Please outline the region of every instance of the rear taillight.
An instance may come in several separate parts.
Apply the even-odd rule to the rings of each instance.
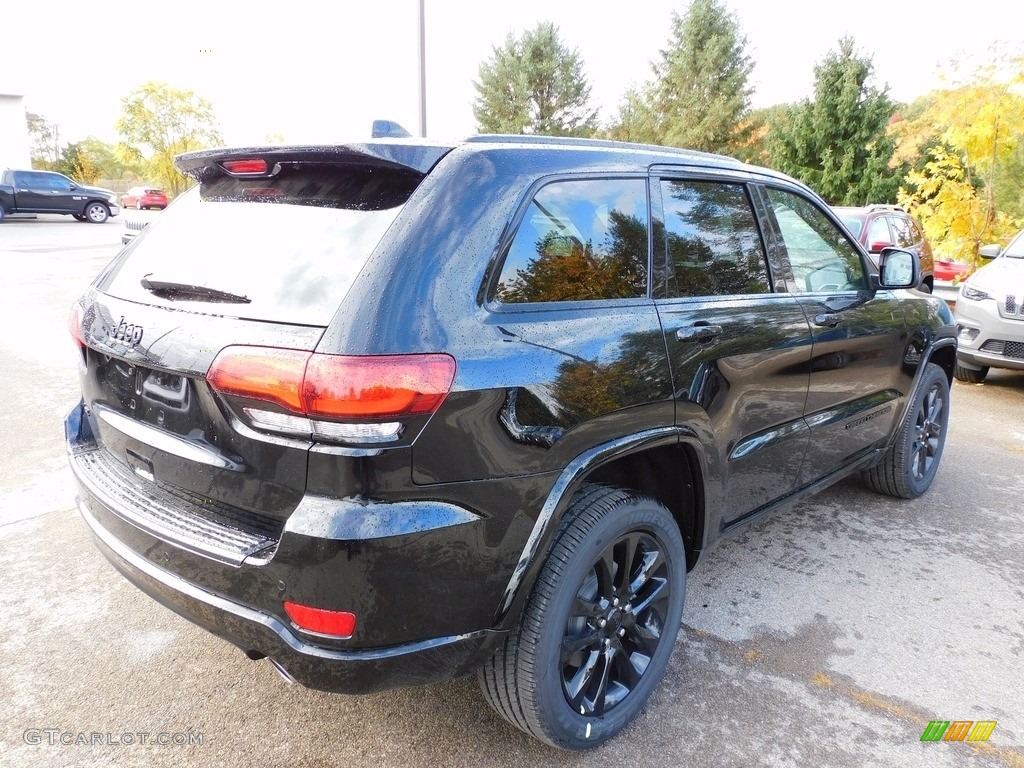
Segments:
[[[390,356],[343,356],[313,354],[307,366],[303,389],[304,410],[308,415],[336,418],[368,419],[422,415],[434,412],[449,392],[455,373],[455,360],[448,355],[436,354]]]
[[[86,346],[83,328],[83,310],[81,304],[76,300],[72,306],[69,321],[69,331],[75,343],[80,351],[84,351]]]
[[[273,403],[291,411],[302,412],[301,390],[306,367],[312,353],[297,350],[249,347],[227,347],[219,354],[207,373],[207,380],[214,389],[220,392]]]
[[[270,403],[287,412],[247,406],[242,409],[253,427],[288,434],[306,434],[325,439],[356,443],[393,441],[402,434],[402,419],[430,414],[437,410],[450,390],[456,372],[456,360],[447,354],[426,354],[367,356],[332,355],[268,348],[235,346],[223,349],[207,372],[207,379],[213,389],[223,394]]]
[[[356,617],[354,613],[316,608],[292,602],[284,601],[283,606],[294,625],[305,631],[344,639],[352,636],[354,632],[356,623]]]

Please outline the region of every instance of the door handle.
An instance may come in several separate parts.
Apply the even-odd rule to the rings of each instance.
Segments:
[[[832,313],[821,313],[814,317],[813,321],[816,326],[833,328],[839,325],[840,321],[840,317],[836,314]]]
[[[696,342],[705,343],[709,342],[722,333],[722,327],[717,325],[695,325],[677,329],[675,335],[677,340],[683,342]]]

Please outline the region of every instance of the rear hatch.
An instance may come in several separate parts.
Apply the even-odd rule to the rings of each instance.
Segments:
[[[235,564],[273,550],[287,517],[304,494],[311,436],[257,429],[246,417],[248,399],[224,395],[207,381],[208,370],[226,348],[278,349],[283,359],[296,359],[315,348],[362,266],[441,151],[412,146],[409,163],[396,162],[396,148],[362,145],[358,148],[253,150],[197,153],[178,161],[201,182],[136,237],[103,272],[73,312],[72,329],[83,343],[83,393],[93,444],[77,452],[78,468],[107,506],[133,524],[186,549]],[[261,402],[263,414],[286,410]]]

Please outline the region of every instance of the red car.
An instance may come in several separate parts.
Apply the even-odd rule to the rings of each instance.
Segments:
[[[970,265],[959,262],[943,260],[935,260],[934,265],[934,276],[937,281],[952,281],[964,278],[974,270]]]
[[[936,279],[931,248],[919,224],[898,205],[874,204],[862,207],[835,207],[834,211],[849,230],[867,250],[871,259],[877,266],[879,253],[885,248],[893,246],[911,251],[917,255],[920,264],[921,280],[918,289],[931,294]]]
[[[121,204],[123,208],[133,207],[137,209],[145,209],[152,208],[163,209],[167,207],[168,203],[168,199],[166,193],[162,190],[154,188],[144,187],[133,187],[125,194],[121,196]]]

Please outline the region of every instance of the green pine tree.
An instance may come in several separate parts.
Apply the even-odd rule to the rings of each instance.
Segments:
[[[597,110],[590,105],[590,87],[585,76],[582,59],[577,51],[568,49],[560,40],[557,27],[547,21],[517,38],[510,33],[503,47],[493,49],[492,57],[480,65],[479,80],[474,83],[478,94],[473,107],[479,131],[485,133],[538,134],[557,136],[592,136],[597,126]]]
[[[896,107],[887,94],[887,86],[880,89],[873,85],[873,64],[870,57],[856,54],[852,37],[840,39],[838,52],[832,51],[815,68],[814,100],[805,100],[791,108],[789,115],[773,125],[770,143],[773,166],[807,183],[833,205],[854,205],[895,202],[901,175],[889,169],[895,143],[885,132]]]
[[[694,0],[683,16],[673,13],[669,46],[660,52],[660,58],[653,66],[654,80],[638,93],[628,93],[608,134],[615,137],[714,152],[729,152],[738,140],[743,118],[748,113],[751,90],[747,81],[754,64],[745,52],[746,40],[737,21],[721,0]]]

